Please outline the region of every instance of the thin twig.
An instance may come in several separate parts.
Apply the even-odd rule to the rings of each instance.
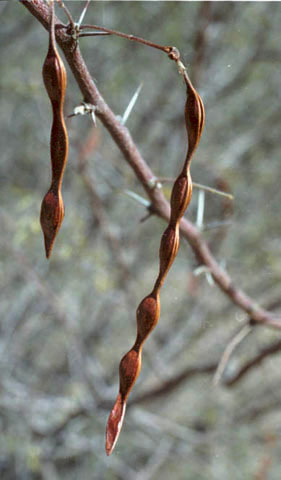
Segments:
[[[79,38],[85,37],[100,36],[110,36],[111,34],[107,32],[86,32],[81,34],[80,33]]]
[[[219,362],[213,379],[213,386],[217,386],[221,380],[222,377],[231,355],[238,346],[245,338],[247,336],[252,332],[254,326],[247,324],[243,326],[227,345]]]
[[[57,1],[59,5],[64,11],[67,17],[72,28],[74,28],[75,23],[73,18],[70,12],[62,0],[57,0]]]
[[[158,49],[166,53],[170,53],[173,47],[160,45],[137,36],[131,34],[127,34],[119,31],[96,25],[81,25],[79,30],[84,30],[91,29],[98,30],[127,39],[128,40],[137,42],[153,48]]]
[[[87,156],[95,150],[99,140],[97,130],[92,128],[87,138],[80,147],[78,154],[78,166],[80,174],[88,193],[91,203],[93,216],[99,227],[108,245],[112,255],[118,267],[120,282],[128,298],[128,302],[132,300],[128,294],[128,284],[130,277],[130,271],[124,259],[124,253],[119,238],[109,229],[109,221],[101,199],[98,193],[95,183],[94,178],[89,175],[87,159]]]
[[[266,357],[277,354],[281,351],[281,341],[276,341],[278,342],[272,343],[265,347],[254,357],[244,364],[234,376],[230,379],[225,382],[226,385],[230,387],[242,379],[244,375],[248,373],[252,368],[258,366]]]

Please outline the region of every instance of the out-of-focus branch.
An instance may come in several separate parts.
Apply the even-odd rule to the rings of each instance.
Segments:
[[[229,361],[230,357],[234,351],[238,346],[244,339],[246,336],[250,334],[253,328],[253,327],[246,323],[232,339],[227,345],[221,358],[218,364],[214,377],[213,382],[215,386],[220,382],[226,367]]]
[[[278,395],[278,398],[269,400],[269,401],[264,402],[260,402],[260,405],[256,406],[251,406],[238,414],[235,418],[235,422],[243,423],[256,422],[258,418],[262,416],[272,412],[276,410],[280,412],[280,398]]]
[[[151,401],[162,396],[165,396],[171,393],[182,384],[186,382],[192,378],[199,375],[208,374],[213,374],[216,370],[217,366],[217,362],[205,365],[192,367],[188,367],[182,370],[179,374],[175,375],[170,379],[162,383],[157,387],[150,390],[142,394],[131,400],[128,404],[128,409],[130,406],[143,403],[147,401]]]
[[[84,97],[85,102],[95,105],[96,109],[96,114],[110,134],[145,190],[151,202],[151,208],[155,214],[168,222],[170,214],[170,207],[161,190],[154,187],[153,180],[155,176],[138,151],[128,130],[120,122],[105,102],[94,83],[80,52],[79,45],[61,29],[56,18],[56,37]],[[274,328],[281,329],[281,318],[263,309],[252,299],[234,284],[228,273],[221,268],[197,229],[187,219],[183,219],[180,226],[181,234],[188,240],[199,263],[206,266],[216,283],[232,302],[248,314],[253,322]],[[24,0],[19,0],[42,24],[46,29],[48,24],[48,6],[41,0],[35,0],[31,2]]]
[[[89,174],[87,160],[87,156],[95,150],[99,141],[98,136],[98,130],[93,126],[88,136],[78,152],[78,166],[79,172],[86,188],[91,202],[93,216],[102,232],[116,263],[118,266],[120,273],[120,280],[121,286],[126,287],[128,283],[128,278],[131,276],[127,265],[123,257],[122,249],[118,237],[111,232],[109,227],[109,223],[105,209],[96,188],[94,180]]]
[[[243,87],[247,79],[251,73],[253,65],[260,57],[260,53],[263,49],[267,33],[267,30],[262,23],[258,31],[257,31],[255,40],[253,43],[255,46],[254,50],[250,52],[243,62],[240,67],[230,80],[223,85],[215,94],[214,98],[212,98],[210,104],[214,101],[217,102],[232,93]]]
[[[225,382],[228,387],[232,386],[242,379],[251,369],[258,366],[267,357],[279,353],[281,349],[281,340],[271,344],[264,348],[253,358],[244,364],[233,377]]]
[[[195,376],[206,374],[214,374],[217,370],[220,364],[220,360],[214,363],[211,362],[204,365],[184,368],[180,373],[176,375],[171,379],[165,381],[156,387],[138,396],[128,404],[128,408],[132,405],[139,404],[147,401],[151,401],[163,395],[167,395],[171,393],[182,384],[190,380]],[[256,354],[257,355],[244,364],[232,377],[221,382],[222,386],[231,387],[237,383],[254,368],[260,365],[260,363],[268,357],[275,354],[279,353],[281,349],[281,341],[278,341],[269,345]],[[238,340],[237,334],[233,339]],[[244,327],[243,334],[245,334],[246,332]],[[250,330],[246,330],[248,335]],[[230,341],[231,347],[233,346]]]
[[[211,11],[211,2],[202,2],[201,7],[199,8],[197,21],[194,23],[199,26],[195,34],[194,45],[194,55],[192,63],[192,73],[191,78],[197,89],[199,84],[202,71],[202,66],[206,54],[207,38],[207,28],[210,21]]]
[[[34,283],[54,315],[57,321],[63,325],[68,334],[68,342],[66,342],[66,349],[68,356],[68,362],[71,367],[72,356],[75,356],[77,366],[76,370],[84,384],[88,387],[94,402],[103,401],[106,397],[106,393],[103,381],[100,383],[100,377],[97,369],[93,372],[89,373],[89,370],[87,366],[87,352],[85,347],[85,343],[78,333],[75,325],[65,310],[61,301],[57,294],[46,281],[29,262],[27,258],[20,252],[19,252],[9,245],[2,243],[7,251],[13,256],[24,275],[34,282]],[[3,214],[3,218],[5,218],[6,214]]]
[[[182,370],[179,374],[175,375],[170,379],[163,382],[159,385],[137,396],[130,401],[127,408],[140,404],[157,400],[162,396],[166,396],[172,393],[183,384],[196,376],[203,375],[213,375],[219,366],[219,361],[199,366],[189,367]],[[281,341],[273,343],[263,349],[252,359],[248,362],[231,378],[222,382],[222,386],[231,387],[242,379],[251,369],[256,367],[267,357],[278,353],[281,349]],[[72,419],[82,416],[86,416],[90,415],[90,410],[80,405],[76,409],[66,414],[62,420],[48,430],[40,431],[33,429],[33,433],[41,437],[57,435],[63,431]],[[255,407],[241,415],[238,420],[241,421],[245,418],[253,419],[257,416],[267,412],[271,407],[275,408],[279,405],[280,401],[274,402],[270,402],[268,406]],[[97,402],[96,407],[102,410],[110,408],[112,401],[105,398]]]

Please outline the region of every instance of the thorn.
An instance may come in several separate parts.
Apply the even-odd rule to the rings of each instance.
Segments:
[[[91,113],[91,117],[94,125],[96,128],[96,117],[94,109]]]
[[[193,187],[195,187],[212,193],[223,196],[232,200],[234,199],[234,195],[208,186],[200,184],[200,183],[193,182]]]
[[[132,97],[120,121],[122,125],[125,125],[135,105],[141,90],[143,86],[143,84],[141,83]]]
[[[90,2],[90,0],[88,0],[83,10],[77,23],[78,28],[80,29],[80,27],[83,21]]]
[[[204,275],[206,275],[206,279],[208,283],[210,286],[214,286],[214,281],[211,273],[209,271]]]
[[[145,216],[140,219],[140,223],[143,223],[144,222],[153,215],[153,212],[151,211],[149,211]]]
[[[208,267],[204,265],[201,265],[199,266],[193,270],[193,274],[196,276],[198,276],[202,274],[202,273],[206,273],[209,272],[209,268]]]
[[[205,203],[205,194],[204,190],[199,190],[198,201],[197,212],[196,225],[199,230],[202,230],[203,226],[204,213]]]
[[[146,199],[142,197],[134,192],[126,189],[125,191],[124,189],[124,193],[135,200],[139,203],[147,208],[151,207],[150,206],[150,202]]]
[[[211,273],[209,267],[205,266],[206,265],[202,265],[193,270],[193,274],[196,276],[198,276],[202,274],[204,274],[207,281],[210,286],[212,286],[214,285],[214,281]]]

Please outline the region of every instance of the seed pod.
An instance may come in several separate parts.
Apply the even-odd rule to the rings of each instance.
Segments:
[[[139,348],[135,349],[134,346],[130,351],[125,354],[120,363],[119,369],[120,381],[120,391],[122,398],[126,399],[135,382],[136,378],[138,377],[141,365],[141,361],[139,353],[140,352]]]
[[[131,390],[139,374],[141,367],[141,353],[142,349],[141,345],[134,347],[121,359],[119,370],[120,384],[119,389],[119,393],[114,406],[111,411],[107,424],[106,435],[106,451],[107,455],[110,455],[116,443],[122,427],[126,406],[126,401]]]
[[[158,296],[154,297],[152,293],[142,300],[138,308],[136,313],[137,317],[137,335],[136,344],[141,344],[147,337],[155,327],[158,321],[160,313],[160,305]]]
[[[189,170],[186,176],[184,172],[177,178],[175,182],[172,190],[170,204],[171,202],[171,218],[170,223],[176,224],[178,218],[182,217],[190,201],[192,193],[192,182]]]
[[[163,234],[161,239],[159,252],[160,262],[160,270],[158,279],[159,281],[159,285],[162,285],[167,274],[177,254],[179,246],[179,230],[178,225],[169,224]]]
[[[187,153],[183,167],[175,182],[173,187],[170,201],[171,207],[170,222],[163,234],[160,245],[159,256],[160,263],[159,272],[152,293],[143,299],[137,310],[137,335],[135,343],[131,350],[125,355],[121,361],[119,371],[120,380],[119,393],[108,420],[106,434],[106,451],[107,455],[111,454],[116,444],[123,422],[125,411],[127,398],[140,372],[142,348],[144,341],[156,325],[158,321],[160,313],[160,290],[166,276],[177,254],[179,246],[179,223],[190,201],[192,193],[192,182],[189,169],[192,156],[200,140],[204,124],[204,108],[202,100],[192,85],[185,70],[184,77],[187,88],[187,99],[185,107],[185,118],[188,137],[188,148]],[[176,61],[180,58],[173,49],[171,58]]]
[[[126,401],[122,397],[120,392],[117,397],[116,401],[111,411],[110,415],[108,419],[106,430],[106,450],[107,456],[111,454],[115,446],[119,436],[122,426],[126,408]]]
[[[45,248],[46,252],[46,257],[49,258],[53,245],[56,236],[62,223],[64,216],[64,206],[61,194],[57,189],[52,190],[52,186],[45,196],[42,203],[41,208],[40,221],[41,225],[44,235]]]
[[[188,149],[187,158],[189,162],[193,154],[199,143],[204,125],[205,117],[205,113],[203,104],[202,100],[200,96],[194,88],[185,70],[184,74],[184,78],[187,88],[187,98],[185,108],[185,119],[188,137]]]
[[[46,257],[49,258],[57,234],[64,218],[64,206],[61,191],[63,176],[68,154],[68,137],[63,115],[63,109],[67,80],[65,67],[60,57],[56,47],[55,36],[54,13],[54,1],[50,6],[49,39],[49,47],[47,55],[43,65],[43,69],[42,73],[45,87],[51,102],[52,107],[53,119],[50,141],[50,148],[52,172],[52,176],[51,185],[42,202],[41,208],[40,221],[44,236]]]

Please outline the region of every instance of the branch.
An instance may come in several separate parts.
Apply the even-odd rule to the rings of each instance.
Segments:
[[[192,367],[188,367],[184,369],[178,374],[173,376],[173,378],[165,381],[158,386],[138,396],[131,401],[128,405],[128,409],[133,405],[144,403],[144,402],[154,400],[161,396],[165,396],[170,394],[183,383],[189,380],[195,376],[205,374],[213,374],[216,370],[218,362],[205,365]]]
[[[199,375],[213,375],[217,370],[219,365],[219,361],[203,365],[185,368],[171,379],[164,381],[159,385],[137,396],[129,402],[127,408],[129,409],[133,406],[156,400],[160,398],[171,394],[184,383]],[[230,388],[237,383],[254,368],[258,366],[266,357],[279,353],[281,350],[281,340],[265,347],[253,358],[244,364],[244,365],[231,379],[222,382],[222,386]],[[89,416],[89,411],[80,406],[71,412],[60,422],[55,426],[44,432],[37,430],[33,432],[40,436],[49,436],[56,435],[65,429],[71,420],[81,415],[84,416]],[[280,400],[274,401],[265,406],[256,407],[237,417],[238,422],[245,421],[247,416],[247,421],[254,420],[257,416],[265,413],[272,408],[279,408]],[[112,401],[104,399],[95,406],[103,410],[111,407]]]
[[[229,362],[230,357],[239,344],[243,341],[245,337],[251,333],[253,326],[250,326],[247,322],[247,324],[243,326],[227,345],[219,362],[214,376],[213,383],[215,387],[220,382],[228,362]]]
[[[228,387],[232,387],[232,386],[243,378],[253,367],[257,367],[266,357],[279,353],[281,349],[281,341],[277,341],[277,342],[271,344],[265,347],[253,358],[244,364],[244,366],[230,379],[225,382],[225,383]]]
[[[221,363],[218,360],[217,362],[204,364],[200,366],[188,367],[185,368],[171,379],[164,381],[156,387],[138,396],[128,404],[128,409],[133,405],[142,403],[148,401],[154,400],[163,395],[172,394],[174,390],[184,383],[192,379],[194,376],[206,374],[211,375],[217,371]],[[279,353],[281,350],[281,340],[265,347],[254,357],[243,365],[230,379],[222,381],[222,386],[227,387],[231,387],[237,383],[247,374],[251,371],[251,369],[256,367],[269,356]],[[234,338],[237,340],[237,334]],[[245,335],[245,330],[242,331]]]
[[[99,140],[96,127],[92,127],[88,136],[80,147],[78,154],[78,169],[85,186],[88,193],[92,208],[93,217],[97,223],[100,230],[101,230],[105,240],[108,244],[110,250],[119,269],[119,278],[121,287],[123,288],[127,287],[130,276],[129,269],[124,259],[122,247],[118,238],[115,234],[110,231],[108,218],[101,199],[99,195],[93,178],[91,178],[88,171],[87,156],[94,151]]]
[[[85,102],[92,104],[96,107],[96,114],[110,134],[134,172],[150,199],[153,212],[166,221],[170,219],[170,207],[161,190],[153,187],[155,176],[138,151],[127,128],[123,126],[105,102],[94,83],[80,52],[79,46],[70,36],[65,33],[65,27],[55,18],[56,28],[56,39],[62,50],[84,97]],[[198,231],[187,219],[182,219],[180,226],[181,235],[187,239],[199,263],[207,267],[217,285],[229,298],[233,303],[248,314],[252,322],[275,328],[281,329],[281,318],[258,306],[255,301],[240,289],[235,286],[230,276],[221,268]],[[40,22],[47,30],[48,22],[48,6],[41,0],[34,0],[30,2],[26,0],[19,0]]]

